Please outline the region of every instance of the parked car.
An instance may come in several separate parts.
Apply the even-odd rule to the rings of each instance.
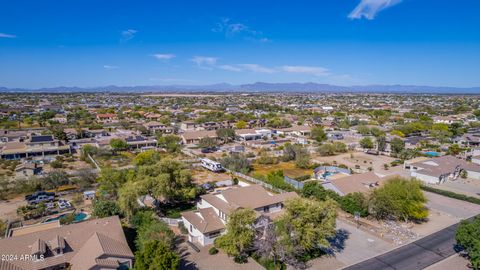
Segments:
[[[217,151],[217,149],[215,148],[202,148],[201,151],[201,153],[205,153],[203,154],[209,153],[213,153]]]
[[[65,209],[70,208],[72,207],[71,203],[66,200],[65,200],[62,199],[58,201],[58,205],[60,209]]]
[[[29,205],[30,204],[37,204],[43,202],[53,202],[55,198],[55,196],[47,195],[40,195],[30,200],[28,200]]]
[[[37,192],[25,196],[25,200],[29,201],[30,200],[34,199],[39,196],[43,195],[50,196],[55,196],[55,193],[53,192],[41,191],[37,191]]]

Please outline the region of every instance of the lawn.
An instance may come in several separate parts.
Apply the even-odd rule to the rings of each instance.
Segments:
[[[164,205],[160,206],[160,207],[165,214],[166,217],[171,218],[180,218],[181,216],[181,212],[189,211],[191,210],[195,210],[196,208],[196,204],[194,203],[175,203],[177,204],[168,205]]]
[[[270,172],[278,170],[283,170],[284,174],[285,175],[291,178],[294,178],[306,175],[308,175],[312,174],[312,170],[310,169],[303,169],[297,168],[294,162],[280,162],[280,163],[272,165],[267,165],[255,164],[254,163],[252,172],[249,174],[259,173],[257,174],[265,175],[269,173]]]

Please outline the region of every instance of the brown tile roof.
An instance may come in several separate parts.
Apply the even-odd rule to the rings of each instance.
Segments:
[[[207,233],[220,230],[225,228],[224,223],[220,219],[213,208],[209,207],[210,208],[205,208],[197,210],[185,212],[182,213],[182,216],[192,224],[198,230],[203,233]]]
[[[447,155],[441,157],[433,158],[423,161],[411,163],[410,166],[414,166],[416,167],[423,168],[417,171],[418,173],[437,177],[454,172],[456,167],[459,166],[460,169],[464,169],[466,170],[480,172],[480,165],[475,164],[467,162],[464,160],[456,158],[457,157]]]
[[[284,194],[280,195],[272,194],[268,193],[262,186],[258,185],[245,186],[247,187],[234,188],[223,191],[221,194],[229,203],[229,204],[237,207],[247,208],[251,208],[253,209],[277,203],[283,202],[285,197],[294,197],[299,196],[294,192],[289,192],[288,195]]]
[[[216,133],[217,132],[213,130],[211,131],[203,130],[201,131],[187,131],[182,134],[182,137],[186,140],[199,139],[207,137],[215,138],[217,137]]]
[[[382,178],[378,176],[373,172],[368,172],[360,174],[355,174],[348,176],[329,180],[332,185],[345,195],[351,193],[358,192],[362,192],[364,193],[370,190],[369,186],[372,185],[379,184],[387,178]]]
[[[17,260],[8,262],[0,261],[0,269],[12,270],[23,269],[21,270],[42,269],[66,263],[70,263],[73,270],[86,270],[93,266],[97,265],[96,259],[108,259],[108,257],[133,259],[134,257],[128,246],[118,216],[106,217],[108,218],[90,220],[79,223],[41,231],[32,232],[28,234],[20,235],[0,240],[0,254],[15,254],[19,256],[23,254],[30,254],[38,249],[33,245],[42,241],[46,244],[45,259],[36,261],[28,260]],[[52,251],[53,247],[62,247],[61,239],[64,239],[65,250],[63,254],[59,255],[53,255]]]

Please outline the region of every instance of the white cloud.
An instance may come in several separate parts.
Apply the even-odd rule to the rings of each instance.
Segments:
[[[255,30],[251,28],[245,24],[237,22],[232,22],[231,18],[225,18],[218,22],[215,27],[211,29],[214,32],[219,33],[223,33],[226,37],[231,38],[236,37],[234,36],[239,36],[246,40],[249,40],[262,42],[266,42],[270,41],[268,38],[264,37],[262,31]]]
[[[109,70],[113,69],[117,69],[119,67],[117,66],[109,65],[105,65],[102,67]]]
[[[200,56],[195,56],[190,60],[193,62],[198,66],[209,66],[211,67],[216,65],[218,58],[214,57]]]
[[[330,75],[330,73],[328,69],[322,67],[312,66],[282,66],[280,69],[285,72],[290,73],[306,74],[316,76],[326,76]]]
[[[160,60],[169,60],[176,57],[174,54],[153,54],[152,56],[157,59]]]
[[[239,64],[238,66],[246,70],[257,73],[268,73],[270,74],[275,72],[275,69],[266,67],[256,64]]]
[[[3,33],[0,33],[0,38],[16,38],[17,36],[15,35]]]
[[[127,41],[135,37],[136,33],[138,33],[138,31],[133,29],[127,29],[129,30],[125,30],[121,32],[122,39],[123,41]]]
[[[358,19],[365,18],[369,20],[373,20],[377,14],[379,12],[383,10],[393,6],[400,3],[403,0],[362,0],[348,16],[351,19]]]
[[[222,65],[218,66],[218,68],[229,71],[239,72],[242,71],[242,68],[232,65]]]

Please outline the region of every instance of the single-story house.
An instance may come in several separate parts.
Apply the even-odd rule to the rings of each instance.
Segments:
[[[415,162],[404,162],[404,169],[409,170],[412,176],[429,184],[439,184],[449,180],[456,180],[464,170],[469,178],[480,180],[480,165],[474,163],[470,163],[464,160],[448,155],[445,156],[426,159]]]

